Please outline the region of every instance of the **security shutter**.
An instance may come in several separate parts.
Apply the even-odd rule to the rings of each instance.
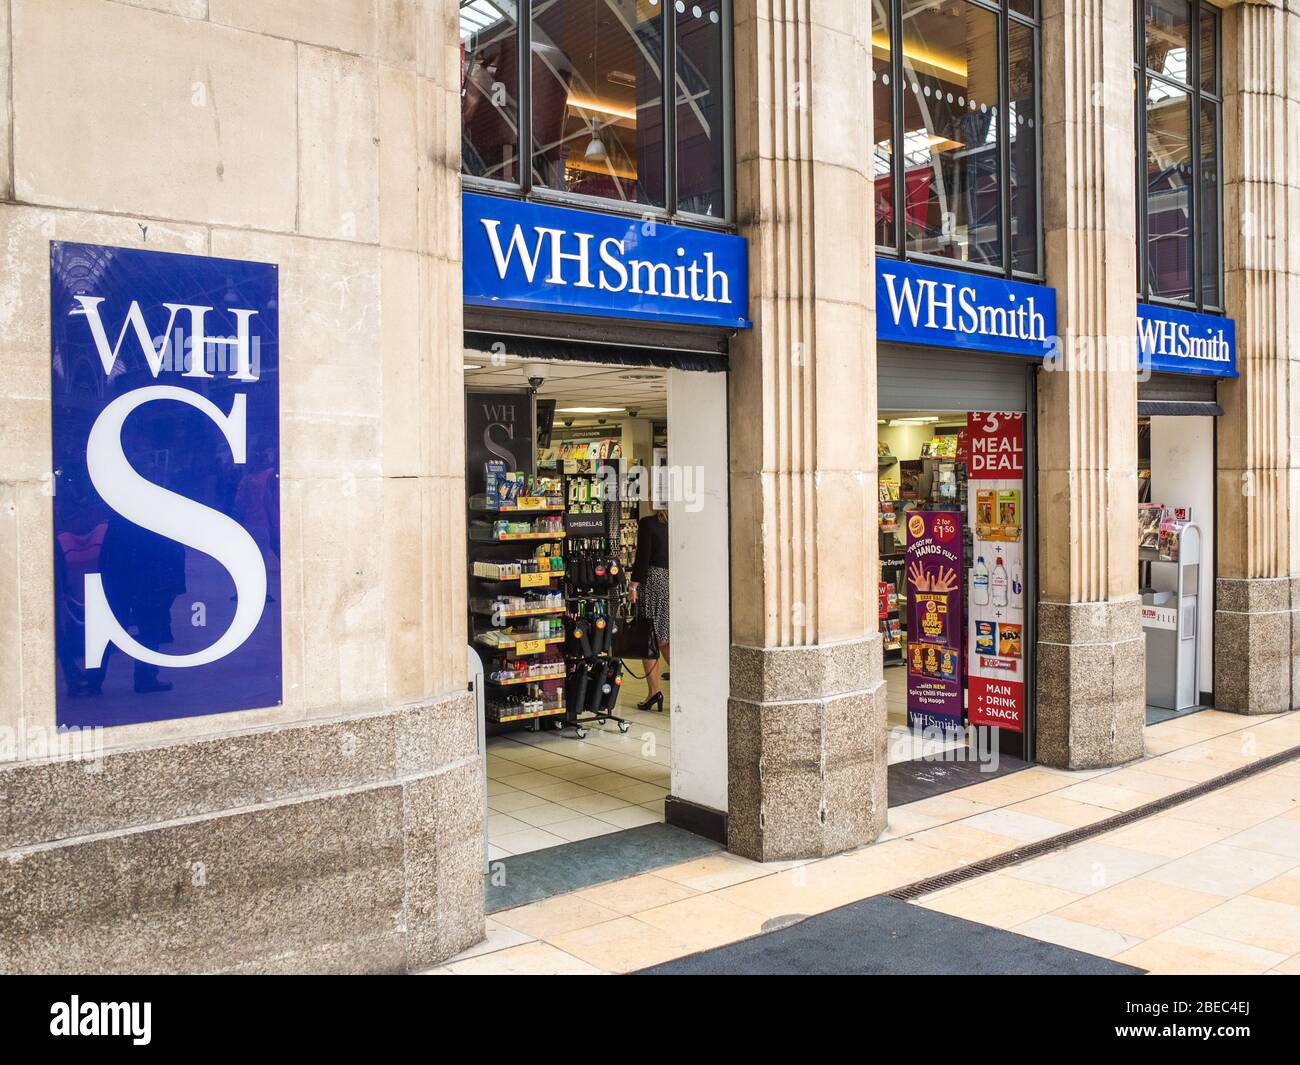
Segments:
[[[1138,383],[1138,411],[1140,415],[1174,415],[1217,416],[1223,413],[1217,401],[1217,378],[1203,376],[1160,373],[1152,373],[1149,379]]]
[[[877,351],[878,405],[879,410],[992,411],[1025,411],[1030,369],[1036,362],[1019,356],[996,355],[884,344],[879,344]]]

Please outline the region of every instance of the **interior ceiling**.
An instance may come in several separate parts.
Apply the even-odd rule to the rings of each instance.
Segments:
[[[667,417],[666,392],[666,371],[653,367],[599,365],[564,361],[537,363],[546,367],[546,379],[538,393],[539,398],[557,400],[556,424],[560,424],[572,417],[576,424],[594,423],[597,415],[564,415],[557,409],[569,406],[617,407],[637,411],[638,417],[663,419]],[[496,365],[491,354],[467,349],[464,356],[465,365],[480,367],[465,370],[466,388],[519,391],[529,387],[523,371],[525,360],[513,355],[498,356]],[[615,421],[624,416],[621,412],[602,416]]]

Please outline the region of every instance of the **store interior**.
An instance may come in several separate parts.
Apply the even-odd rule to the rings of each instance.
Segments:
[[[631,594],[643,517],[657,522],[654,494],[637,472],[665,464],[668,437],[667,371],[652,367],[528,361],[470,350],[465,354],[469,494],[470,640],[482,663],[487,739],[488,858],[499,859],[661,822],[672,773],[672,664],[630,656],[619,641],[630,636]],[[537,423],[533,449],[517,446],[531,428],[509,424],[507,399]],[[476,454],[475,433],[495,446]],[[476,410],[490,410],[497,420],[476,420]]]
[[[1148,722],[1152,723],[1213,704],[1214,560],[1216,556],[1215,485],[1215,417],[1208,415],[1141,415],[1138,421],[1139,583],[1143,602],[1147,641]],[[1176,632],[1184,673],[1181,692],[1168,690],[1168,671],[1179,669],[1179,662],[1161,660]],[[1193,524],[1198,536],[1190,540],[1186,529]],[[1180,569],[1184,587],[1178,587]]]
[[[1001,538],[1001,531],[989,533],[986,516],[971,522],[969,466],[967,460],[969,412],[912,410],[880,411],[878,423],[879,529],[879,615],[884,651],[891,763],[927,758],[966,744],[968,738],[959,731],[937,733],[909,710],[917,663],[909,664],[909,653],[930,645],[921,636],[909,643],[909,597],[911,560],[908,555],[909,513],[952,513],[961,528],[960,573],[955,575],[953,597],[960,605],[962,622],[954,656],[958,707],[966,700],[968,652],[980,647],[968,639],[973,597],[985,605],[978,612],[999,620],[984,622],[996,645],[989,654],[977,656],[1023,679],[1023,608],[1026,580],[1021,552],[1023,521],[1021,492],[1015,492],[1011,523],[1005,526],[1009,543],[1000,545],[977,537]]]

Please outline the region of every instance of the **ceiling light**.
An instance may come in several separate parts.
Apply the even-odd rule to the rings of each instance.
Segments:
[[[557,413],[590,414],[602,414],[623,412],[625,407],[597,407],[580,406],[572,407],[558,408]]]
[[[590,163],[598,163],[605,162],[608,158],[605,146],[598,132],[593,132],[584,154],[585,160]]]
[[[634,108],[621,107],[614,103],[570,95],[567,99],[567,105],[572,108],[599,113],[631,121],[636,121],[636,112]]]
[[[462,368],[467,371],[482,369],[481,365],[465,363]]]

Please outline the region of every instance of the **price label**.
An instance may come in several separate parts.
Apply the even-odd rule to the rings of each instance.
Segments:
[[[523,573],[520,578],[520,586],[524,588],[545,586],[548,585],[551,575],[549,572]]]
[[[544,640],[538,640],[520,641],[515,644],[515,653],[520,656],[541,653],[545,650],[546,645]]]
[[[532,496],[521,496],[516,499],[515,506],[516,509],[542,509],[545,505],[545,501],[544,497]]]

